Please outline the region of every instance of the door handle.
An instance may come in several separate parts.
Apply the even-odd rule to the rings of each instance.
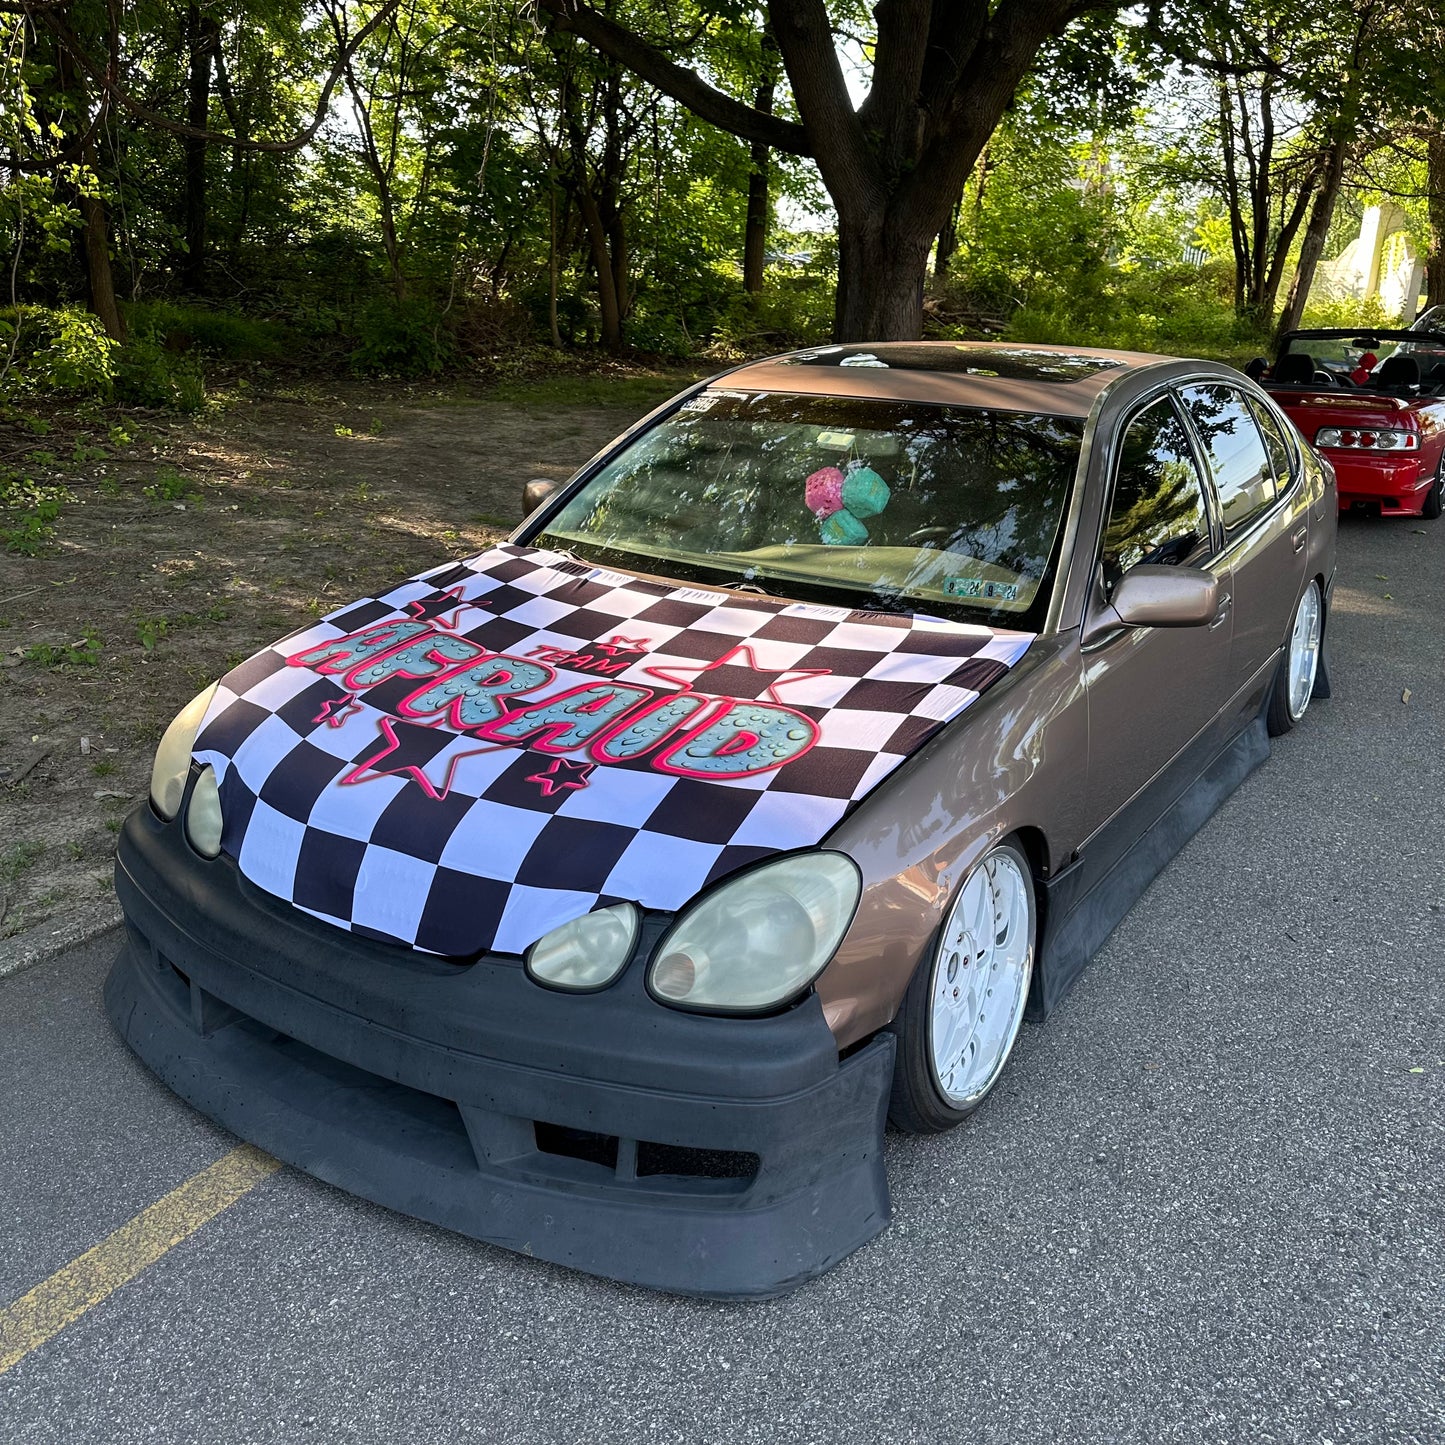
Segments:
[[[1225,592],[1219,594],[1216,613],[1208,625],[1211,630],[1218,628],[1227,620],[1232,603],[1231,593]]]
[[[1302,551],[1306,544],[1308,533],[1308,524],[1303,524],[1292,535],[1293,549],[1295,553]]]

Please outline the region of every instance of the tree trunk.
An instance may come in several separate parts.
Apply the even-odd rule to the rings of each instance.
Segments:
[[[1427,306],[1445,305],[1445,131],[1437,128],[1431,132],[1428,142],[1428,199],[1430,242],[1426,260]]]
[[[840,342],[915,340],[921,335],[923,287],[933,230],[926,226],[907,234],[899,224],[888,225],[883,219],[871,214],[858,217],[839,217],[839,267],[835,311],[834,339]]]
[[[1303,239],[1294,277],[1277,325],[1276,341],[1287,332],[1298,328],[1330,230],[1342,181],[1347,148],[1344,138],[1337,137],[1330,146],[1320,184],[1315,196]]]
[[[105,207],[98,197],[82,193],[78,197],[78,205],[83,222],[82,233],[91,311],[101,320],[109,338],[118,342],[126,341],[126,329],[117,304],[108,241],[108,228]]]
[[[618,351],[622,347],[621,314],[605,229],[596,201],[584,182],[579,187],[578,198],[597,281],[602,343],[607,350]]]
[[[558,306],[559,276],[559,250],[556,187],[554,181],[549,180],[549,276],[548,309],[551,343],[554,349],[561,351],[562,343],[559,326]]]
[[[958,238],[957,226],[959,211],[959,204],[949,209],[947,218],[937,237],[933,273],[934,286],[941,286],[947,277],[953,257],[957,250]]]
[[[770,219],[770,147],[760,139],[751,143],[743,260],[743,284],[745,292],[755,299],[761,295],[764,283],[766,243]],[[764,30],[762,40],[763,74],[755,95],[754,108],[761,114],[772,114],[779,58],[778,49],[769,32]]]
[[[207,206],[206,166],[207,142],[203,137],[187,136],[182,139],[185,177],[184,201],[185,251],[181,267],[181,282],[186,291],[196,293],[204,288]],[[219,29],[214,19],[201,14],[197,5],[191,4],[186,8],[185,29],[189,63],[187,124],[198,129],[205,129],[209,123],[210,95],[213,59],[219,40]]]
[[[767,0],[767,24],[779,48],[799,119],[795,122],[762,113],[730,97],[601,9],[580,0],[537,0],[556,30],[579,35],[698,115],[741,138],[813,157],[839,217],[840,269],[836,313],[838,340],[914,339],[921,333],[922,293],[931,246],[984,146],[1046,41],[1064,30],[1084,9],[1115,9],[1121,0],[969,0],[877,0],[872,84],[862,104],[853,104],[825,0]]]

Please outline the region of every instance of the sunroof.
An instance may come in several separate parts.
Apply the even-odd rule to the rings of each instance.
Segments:
[[[1012,347],[1005,349],[938,343],[893,345],[879,351],[862,345],[820,347],[778,359],[780,364],[925,371],[1027,382],[1066,383],[1082,381],[1101,372],[1125,366],[1125,361],[1093,355]]]

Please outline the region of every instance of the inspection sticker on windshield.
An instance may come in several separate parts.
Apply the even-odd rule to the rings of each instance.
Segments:
[[[944,591],[951,596],[1013,602],[1018,599],[1019,591],[1017,584],[992,581],[977,577],[951,576],[945,579]]]
[[[711,409],[720,399],[746,399],[748,393],[718,388],[711,388],[685,401],[679,409],[682,412],[704,412]]]

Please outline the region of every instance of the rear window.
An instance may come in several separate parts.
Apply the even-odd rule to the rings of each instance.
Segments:
[[[1265,443],[1244,394],[1231,386],[1208,384],[1182,388],[1182,397],[1200,438],[1218,491],[1226,530],[1231,532],[1243,527],[1269,507],[1275,498],[1274,470]]]
[[[673,577],[858,608],[906,610],[1025,628],[1040,625],[1057,565],[1058,540],[1081,449],[1082,419],[866,399],[708,390],[638,438],[566,503],[536,540],[591,561]]]

